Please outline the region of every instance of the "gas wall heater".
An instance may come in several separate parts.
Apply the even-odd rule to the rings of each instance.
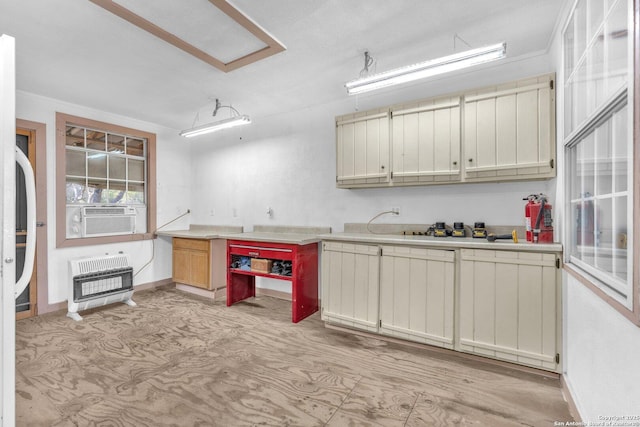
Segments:
[[[136,212],[135,208],[126,206],[88,206],[82,208],[82,237],[92,237],[131,234],[135,233]]]
[[[77,321],[83,320],[78,311],[84,310],[117,302],[123,302],[130,306],[136,306],[135,302],[131,299],[133,294],[133,270],[130,264],[130,260],[128,254],[119,254],[94,257],[86,257],[69,260],[69,269],[71,280],[70,292],[68,299],[68,312],[67,316]]]

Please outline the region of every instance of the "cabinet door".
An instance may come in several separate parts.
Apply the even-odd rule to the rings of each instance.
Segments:
[[[546,178],[555,176],[555,103],[554,74],[542,76],[510,83],[465,94],[464,99],[464,135],[465,181],[485,181]]]
[[[389,125],[389,112],[387,108],[373,111],[346,115],[336,118],[336,176],[337,186],[345,188],[364,186],[373,186],[377,184],[389,182],[390,171],[389,158],[390,154],[389,149],[390,130]]]
[[[211,258],[210,241],[202,239],[173,238],[173,253],[172,257],[173,263],[173,281],[184,284],[200,287],[206,289],[211,289]]]
[[[559,351],[560,323],[560,295],[557,276],[556,258],[554,254],[462,249],[461,254],[460,301],[460,350],[527,365],[557,371],[556,355]]]
[[[380,296],[380,332],[391,336],[452,349],[454,345],[454,251],[409,247],[403,246],[383,246],[381,261]]]
[[[210,259],[208,251],[194,251],[196,250],[190,252],[190,269],[191,275],[189,284],[195,286],[206,289],[210,289]]]
[[[190,250],[175,248],[174,246],[173,251],[172,259],[173,267],[173,281],[184,284],[188,284],[190,281],[190,273],[191,269],[190,256]]]
[[[322,317],[324,321],[357,328],[377,333],[378,325],[379,250],[378,246],[335,242],[323,242],[322,259]]]
[[[392,178],[394,184],[402,183],[407,184],[423,184],[456,181],[460,180],[460,97],[448,97],[435,100],[397,106],[392,109],[392,157],[393,161]]]

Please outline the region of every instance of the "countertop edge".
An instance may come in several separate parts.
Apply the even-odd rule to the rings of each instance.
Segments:
[[[227,237],[222,236],[230,236],[234,234],[226,232],[211,232],[201,231],[179,230],[175,231],[159,231],[154,234],[161,236],[175,237],[184,238],[201,239],[205,240],[226,239]],[[240,235],[243,233],[235,233]]]
[[[449,237],[440,238],[423,236],[378,235],[359,233],[332,233],[317,236],[323,241],[335,241],[380,244],[388,244],[427,247],[460,249],[458,248],[473,249],[506,250],[517,251],[562,253],[563,249],[562,244],[558,243],[547,244],[515,243],[508,241],[488,242],[484,239],[461,238]]]

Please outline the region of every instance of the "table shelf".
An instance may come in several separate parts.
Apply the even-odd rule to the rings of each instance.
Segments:
[[[255,278],[260,277],[291,281],[292,285],[292,322],[296,323],[319,310],[318,287],[318,246],[317,242],[306,244],[294,244],[259,241],[227,240],[227,306],[251,297],[255,297]],[[291,276],[234,268],[232,267],[234,258],[238,256],[279,261],[291,261]]]
[[[234,268],[229,268],[229,272],[233,274],[239,274],[243,275],[263,277],[275,279],[292,281],[293,280],[292,276],[280,275],[267,273],[263,273],[254,271],[238,269]]]

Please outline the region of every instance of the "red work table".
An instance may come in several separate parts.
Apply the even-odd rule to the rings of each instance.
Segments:
[[[319,307],[318,296],[318,238],[313,234],[308,234],[277,232],[270,231],[273,227],[264,226],[268,231],[261,231],[260,226],[256,226],[257,232],[237,234],[227,241],[227,307],[239,301],[255,296],[255,276],[291,281],[292,298],[292,322],[296,323],[317,311]],[[264,260],[282,263],[291,263],[290,275],[277,274],[273,272],[267,272],[251,270],[247,265],[248,259]],[[241,258],[244,264],[239,266]]]

